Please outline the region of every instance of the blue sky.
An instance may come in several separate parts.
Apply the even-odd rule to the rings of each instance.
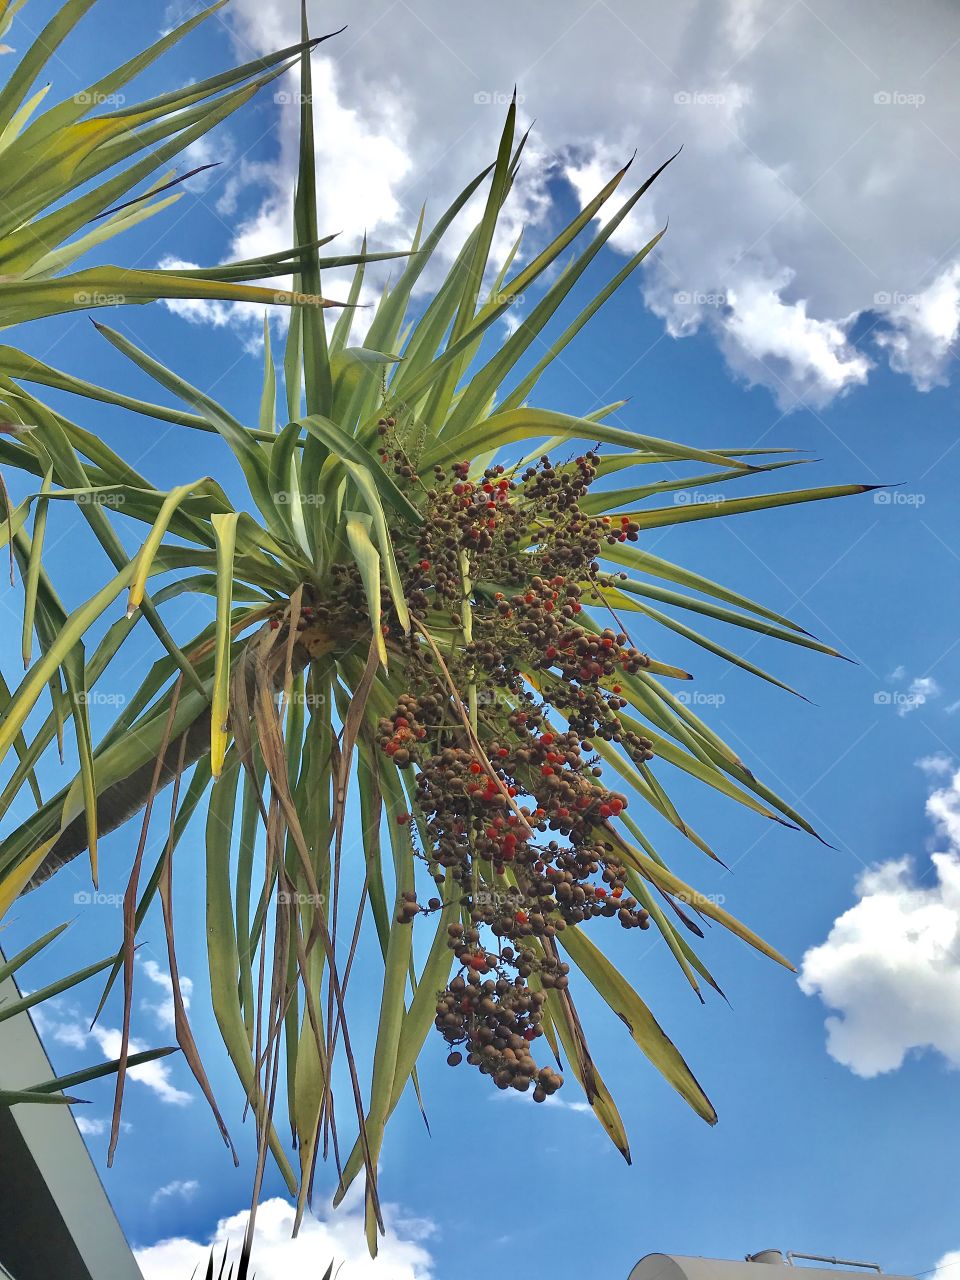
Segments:
[[[960,456],[953,349],[960,312],[954,218],[960,161],[951,149],[960,22],[945,5],[912,6],[910,28],[860,2],[817,13],[807,4],[684,6],[642,28],[624,5],[553,5],[555,25],[495,4],[496,38],[472,15],[455,24],[437,6],[374,4],[317,61],[322,224],[351,245],[367,227],[378,248],[400,244],[423,197],[435,213],[496,147],[502,96],[519,82],[525,115],[539,120],[516,201],[531,247],[636,145],[640,179],[683,140],[685,148],[623,239],[595,265],[594,285],[669,212],[671,229],[642,280],[618,294],[538,390],[539,403],[577,413],[629,395],[618,424],[700,446],[796,446],[817,460],[787,483],[867,482],[899,486],[845,501],[659,531],[650,546],[787,614],[854,659],[855,665],[762,641],[748,655],[808,695],[809,704],[750,678],[667,633],[651,633],[650,650],[694,672],[697,709],[834,847],[777,827],[671,777],[672,794],[732,869],[725,873],[663,834],[670,862],[802,966],[801,982],[714,929],[703,952],[729,998],[699,1005],[661,945],[627,932],[610,949],[684,1053],[721,1115],[713,1131],[684,1108],[604,1011],[582,1001],[592,1047],[625,1117],[635,1158],[628,1169],[569,1089],[540,1109],[444,1066],[441,1044],[430,1044],[421,1069],[432,1135],[406,1097],[389,1128],[380,1186],[395,1209],[380,1275],[448,1277],[476,1246],[492,1267],[522,1262],[544,1275],[626,1274],[636,1258],[655,1250],[733,1258],[769,1245],[879,1261],[889,1272],[920,1273],[960,1249],[953,1134],[960,1123],[960,749],[960,646],[957,628]],[[245,1205],[253,1159],[248,1125],[234,1171],[185,1066],[174,1058],[128,1089],[125,1134],[105,1184],[150,1280],[188,1273],[186,1240],[204,1243]],[[226,160],[160,221],[137,228],[111,255],[149,266],[165,258],[208,263],[284,236],[292,117],[283,89],[246,108],[196,157]],[[107,320],[251,422],[259,399],[258,318],[208,306],[174,313],[156,306],[111,312]],[[87,883],[76,865],[21,905],[2,940],[8,953],[60,920],[77,917],[67,935],[25,975],[29,985],[107,953],[120,937],[119,896],[137,835],[126,831],[104,841],[101,903],[76,904]],[[229,485],[235,478],[216,441],[86,404],[67,409],[165,487],[210,472]],[[203,852],[199,826],[178,854],[177,944],[200,1048],[232,1130],[240,1131],[241,1094],[222,1058],[206,995],[202,882],[189,871]],[[232,19],[215,21],[145,80],[144,93],[288,40],[294,4],[234,2]],[[365,1276],[356,1209],[329,1218],[330,1170],[317,1174],[318,1223],[290,1247],[281,1204],[265,1213],[264,1263],[297,1277],[334,1252]],[[155,392],[78,317],[22,329],[15,341],[50,363],[148,398]],[[76,91],[80,66],[117,60],[159,26],[160,8],[103,0],[53,69],[57,93]],[[72,604],[100,583],[107,562],[67,509],[51,513],[52,576]],[[83,1031],[100,990],[92,982],[43,1015],[54,1065],[68,1071],[111,1047]],[[143,934],[134,1035],[145,1044],[165,1043],[162,926],[151,917]],[[111,1087],[94,1084],[83,1112],[91,1153],[103,1169]],[[16,595],[9,594],[1,663],[9,681],[19,669]],[[7,39],[19,49],[51,5],[34,0]],[[479,1168],[497,1195],[486,1198],[482,1224],[464,1182]],[[122,697],[152,651],[144,639],[112,689]],[[351,1022],[361,1055],[377,1011],[371,998]],[[364,951],[356,992],[375,991],[376,966]],[[170,622],[197,630],[203,618],[174,605]],[[316,31],[341,24],[328,5],[313,18]],[[23,796],[7,824],[27,815]],[[93,709],[106,728],[110,702]]]

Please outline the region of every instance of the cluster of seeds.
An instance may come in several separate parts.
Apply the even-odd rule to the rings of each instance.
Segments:
[[[479,962],[454,978],[437,1002],[436,1025],[451,1049],[447,1061],[452,1066],[459,1065],[464,1056],[458,1045],[465,1049],[467,1062],[491,1077],[499,1089],[513,1088],[522,1092],[534,1085],[533,1098],[541,1103],[562,1085],[562,1078],[549,1067],[538,1068],[530,1049],[530,1044],[542,1035],[543,1010],[547,997],[543,991],[531,991],[520,976],[511,981],[505,976],[483,980],[479,974],[488,970],[489,964],[483,953],[473,952]]]
[[[395,552],[409,610],[437,640],[443,663],[415,628],[406,636],[388,611],[387,636],[402,658],[404,693],[376,730],[379,749],[410,777],[414,813],[399,815],[435,882],[459,901],[458,922],[449,926],[448,941],[456,960],[455,976],[438,998],[435,1024],[449,1046],[451,1066],[465,1059],[503,1088],[529,1089],[539,1101],[560,1087],[563,1078],[533,1061],[531,1046],[541,1035],[550,991],[563,1000],[568,969],[556,956],[554,940],[566,927],[604,917],[628,929],[649,927],[649,916],[631,892],[609,823],[625,810],[628,797],[605,786],[597,743],[614,745],[639,765],[652,757],[651,743],[622,720],[624,684],[641,677],[649,662],[621,628],[600,630],[583,606],[603,603],[597,577],[604,544],[637,539],[636,522],[589,516],[581,506],[601,460],[593,451],[556,467],[545,457],[516,476],[495,465],[474,482],[466,462],[433,469],[431,488],[420,478],[390,415],[380,420],[380,461],[416,493],[425,517],[422,528]],[[439,896],[420,903],[412,890],[401,899],[397,919],[406,924],[442,909]],[[356,598],[360,584],[348,573],[340,584]],[[559,712],[567,727],[554,728],[552,711]],[[474,729],[464,724],[468,705]]]

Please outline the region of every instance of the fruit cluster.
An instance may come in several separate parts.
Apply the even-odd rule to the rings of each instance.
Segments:
[[[450,1048],[449,1063],[467,1060],[502,1088],[529,1089],[541,1101],[563,1084],[561,1076],[534,1063],[531,1050],[546,1017],[563,1016],[551,1003],[565,999],[567,968],[557,957],[554,940],[566,929],[605,916],[627,929],[648,927],[649,916],[630,891],[610,825],[627,807],[627,797],[606,787],[596,744],[615,746],[640,765],[652,757],[651,743],[621,721],[624,685],[640,677],[649,663],[621,628],[601,630],[584,607],[603,603],[596,577],[604,544],[636,539],[639,529],[629,518],[616,523],[584,513],[582,504],[601,460],[592,452],[556,467],[545,457],[516,476],[495,465],[474,481],[467,463],[435,468],[430,489],[422,482],[390,415],[379,424],[381,462],[418,493],[427,519],[408,544],[395,549],[410,614],[435,636],[443,661],[415,627],[406,636],[388,612],[389,644],[402,661],[404,691],[378,726],[378,748],[408,775],[413,813],[399,815],[446,901],[459,902],[459,921],[449,926],[448,941],[457,961],[455,976],[438,999],[435,1023]],[[406,924],[441,909],[440,897],[421,905],[412,890],[401,899],[397,919]]]
[[[549,1067],[538,1068],[529,1045],[540,1036],[546,995],[541,991],[531,991],[519,977],[512,982],[505,977],[482,980],[476,967],[469,967],[465,976],[456,976],[438,1001],[436,1025],[452,1049],[446,1061],[452,1066],[460,1065],[463,1053],[453,1046],[464,1045],[467,1061],[492,1078],[499,1089],[514,1088],[524,1092],[534,1083],[533,1098],[541,1103],[562,1085],[562,1078]]]

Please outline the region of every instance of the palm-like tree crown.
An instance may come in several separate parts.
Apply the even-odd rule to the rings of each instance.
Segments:
[[[0,745],[22,755],[0,804],[17,794],[65,715],[77,721],[81,773],[0,846],[0,905],[86,849],[96,875],[96,836],[151,805],[162,784],[177,789],[170,837],[152,875],[141,874],[146,823],[130,877],[123,953],[111,962],[111,982],[122,969],[129,1012],[136,928],[159,893],[176,980],[171,865],[189,819],[205,806],[207,920],[212,1003],[225,1045],[257,1117],[262,1154],[269,1148],[303,1211],[317,1158],[332,1144],[341,1173],[337,1199],[365,1168],[370,1246],[380,1217],[375,1171],[386,1125],[435,1026],[451,1064],[544,1099],[564,1083],[553,1062],[565,1061],[618,1150],[630,1159],[624,1125],[590,1053],[574,1000],[578,982],[593,985],[650,1060],[706,1121],[716,1120],[711,1103],[634,988],[600,949],[609,929],[657,929],[694,990],[717,984],[691,944],[697,915],[711,918],[775,960],[787,962],[742,923],[670,871],[646,833],[645,806],[714,857],[665,792],[660,766],[667,763],[768,819],[809,829],[671,689],[688,675],[662,657],[653,621],[764,679],[780,682],[680,619],[691,614],[831,654],[789,619],[644,549],[645,533],[668,525],[863,491],[859,485],[660,506],[663,495],[797,464],[774,451],[691,448],[609,424],[620,404],[581,417],[535,407],[530,398],[557,356],[661,239],[657,234],[548,343],[544,329],[660,170],[595,231],[588,229],[625,179],[621,169],[545,249],[523,266],[513,251],[490,279],[487,260],[522,153],[511,106],[495,163],[466,187],[429,233],[421,227],[398,277],[384,289],[362,341],[349,346],[365,272],[359,262],[343,315],[329,333],[317,307],[294,307],[279,381],[268,342],[257,426],[242,422],[112,329],[106,339],[187,407],[176,411],[106,391],[24,357],[13,374],[219,436],[241,466],[246,491],[238,504],[209,476],[161,493],[101,442],[6,379],[8,402],[34,430],[3,456],[44,483],[12,513],[13,547],[27,583],[27,621],[43,651],[4,709]],[[149,526],[142,548],[88,603],[66,616],[40,562],[48,502],[120,494],[124,513]],[[141,614],[187,591],[216,597],[216,622],[178,643],[159,629],[166,650],[95,750],[59,690],[109,680],[113,659]],[[368,912],[385,962],[373,1064],[355,1062],[346,1013],[356,940]],[[320,296],[310,107],[305,105],[295,217],[299,291]],[[417,285],[456,218],[486,183],[484,211],[426,306],[413,301]],[[339,1142],[332,1093],[333,1063],[344,1051],[358,1127],[352,1152]],[[299,1168],[294,1169],[271,1119],[282,1055]],[[86,658],[80,639],[126,593],[127,611]],[[491,343],[498,321],[540,282],[538,299],[506,339]],[[29,746],[20,736],[28,713],[48,687],[56,706]],[[212,1103],[181,1000],[177,1000],[177,1039]],[[110,537],[109,507],[88,503],[100,540]],[[357,779],[359,842],[345,839]],[[431,935],[422,964],[415,964],[414,933]],[[574,241],[577,252],[557,276],[547,273]],[[303,56],[304,103],[309,103],[309,60]]]

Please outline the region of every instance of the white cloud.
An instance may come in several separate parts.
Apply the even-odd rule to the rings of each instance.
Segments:
[[[201,324],[222,327],[230,323],[233,318],[233,312],[231,305],[220,300],[198,299],[165,299],[163,305],[175,314],[193,324]],[[158,265],[162,270],[196,270],[199,264],[169,256],[162,257]]]
[[[947,382],[947,369],[960,328],[960,262],[954,261],[938,274],[927,287],[916,293],[893,296],[885,309],[890,327],[877,335],[878,344],[887,350],[891,366],[899,372],[911,375],[919,388],[925,391]]]
[[[142,970],[146,977],[164,992],[163,998],[155,1002],[145,998],[141,1000],[141,1007],[151,1013],[161,1027],[171,1030],[175,1029],[175,1016],[172,983],[169,973],[159,967],[156,961],[149,959],[142,963]],[[185,1009],[189,1009],[193,988],[192,979],[180,974],[179,983]]]
[[[321,231],[344,231],[344,244],[355,245],[365,228],[379,247],[405,245],[427,196],[432,215],[490,158],[512,84],[519,83],[524,120],[537,116],[534,141],[511,198],[515,221],[533,222],[528,253],[552,221],[543,173],[550,169],[585,197],[639,145],[636,179],[684,143],[684,152],[617,237],[619,249],[635,248],[671,215],[670,233],[643,273],[643,295],[674,337],[705,329],[715,335],[733,371],[769,387],[785,409],[802,400],[815,406],[862,384],[881,358],[925,389],[945,379],[960,324],[960,263],[950,211],[960,199],[960,170],[951,157],[953,85],[960,55],[960,11],[947,0],[932,0],[920,22],[907,25],[866,21],[866,0],[839,0],[828,8],[784,0],[725,0],[709,9],[688,0],[647,13],[641,28],[629,0],[613,0],[588,10],[575,0],[554,0],[551,41],[545,49],[539,10],[501,0],[464,12],[434,1],[400,11],[388,0],[372,0],[348,30],[314,54],[314,90]],[[230,253],[246,255],[288,244],[298,109],[296,75],[278,81],[279,149],[258,209],[239,224]],[[297,39],[297,8],[274,0],[237,0],[232,10],[239,47],[247,57]],[[216,305],[183,312],[191,319],[222,324]],[[310,16],[316,32],[330,27],[327,11],[313,2]],[[856,319],[868,319],[873,330],[860,346],[851,337]],[[241,154],[232,161],[239,175],[248,160]],[[609,386],[590,389],[604,403]],[[509,19],[511,40],[499,35]]]
[[[899,702],[897,714],[903,717],[930,701],[940,696],[941,690],[935,679],[931,677],[916,677],[908,685],[906,700]]]
[[[187,179],[187,189],[194,194],[208,190],[213,183],[223,183],[224,187],[228,187],[234,164],[236,145],[232,137],[221,128],[210,134],[203,135],[188,145],[182,154],[185,171],[201,167],[202,172]],[[222,197],[217,202],[218,211],[223,212]]]
[[[960,851],[960,770],[954,776],[950,784],[934,791],[927,799],[926,812],[933,822],[939,836],[944,837],[948,840],[954,852]]]
[[[306,1216],[298,1236],[293,1239],[294,1207],[277,1197],[261,1204],[257,1213],[253,1264],[258,1280],[312,1280],[324,1274],[331,1260],[343,1267],[337,1272],[339,1280],[377,1280],[388,1275],[391,1280],[432,1280],[432,1259],[426,1243],[434,1229],[431,1223],[404,1218],[394,1206],[383,1206],[387,1233],[380,1241],[379,1254],[375,1262],[368,1257],[363,1231],[362,1210],[346,1207],[324,1219]],[[224,1244],[230,1241],[229,1260],[236,1261],[249,1215],[243,1211],[219,1221],[210,1239],[200,1242],[180,1237],[164,1240],[135,1252],[145,1280],[180,1280],[199,1264],[201,1272],[212,1244],[219,1260]]]
[[[945,850],[931,854],[931,870],[918,877],[908,857],[887,861],[867,871],[857,884],[858,902],[835,921],[825,942],[805,953],[799,980],[802,991],[818,996],[828,1008],[838,1011],[826,1019],[827,1049],[833,1058],[864,1078],[898,1069],[911,1051],[936,1050],[951,1066],[960,1067],[960,774],[959,770],[927,797],[926,810],[939,841],[946,841]]]
[[[930,1280],[956,1280],[960,1266],[960,1250],[948,1252],[936,1263],[936,1268]]]
[[[876,699],[879,703],[895,705],[899,717],[905,717],[931,701],[940,697],[942,690],[937,681],[932,676],[908,677],[906,668],[901,664],[892,671],[888,678],[892,683],[906,684],[906,689],[893,692],[880,691]],[[946,707],[947,712],[951,713],[951,707]]]
[[[78,1050],[89,1051],[94,1046],[99,1048],[105,1060],[119,1059],[122,1042],[121,1030],[97,1024],[90,1028],[73,1013],[63,1014],[54,1007],[42,1011],[34,1010],[34,1021],[40,1034],[44,1037]],[[129,1080],[141,1084],[155,1094],[164,1103],[179,1106],[189,1105],[193,1100],[192,1095],[176,1087],[172,1082],[168,1059],[162,1058],[129,1068],[127,1074]],[[149,1046],[131,1036],[129,1043],[130,1055],[146,1050]]]
[[[88,1115],[74,1113],[74,1118],[80,1133],[86,1137],[100,1137],[110,1132],[110,1120],[104,1117],[92,1117]],[[133,1125],[122,1119],[120,1125],[121,1132],[127,1133],[132,1131]]]
[[[785,407],[792,407],[791,398],[822,406],[840,392],[865,382],[872,362],[851,345],[847,333],[854,316],[838,321],[810,317],[806,298],[786,303],[781,296],[790,284],[794,273],[784,271],[776,279],[747,279],[725,295],[729,313],[719,324],[722,346],[728,358],[752,384],[770,384]]]
[[[191,1179],[192,1180],[175,1180],[157,1189],[151,1197],[151,1204],[156,1205],[167,1199],[177,1199],[187,1201],[191,1200],[199,1189],[199,1181]]]
[[[89,1118],[82,1115],[76,1115],[75,1120],[78,1128],[81,1134],[85,1136],[102,1136],[107,1130],[107,1121],[103,1118]]]
[[[938,752],[919,759],[915,762],[920,769],[931,776],[940,776],[952,772],[954,765],[952,756]]]
[[[564,1098],[558,1094],[550,1095],[540,1103],[535,1103],[532,1091],[522,1092],[512,1089],[497,1090],[489,1096],[491,1101],[516,1101],[528,1103],[539,1108],[548,1108],[552,1110],[563,1109],[579,1113],[590,1114],[593,1110],[589,1103],[583,1100],[572,1100]]]

